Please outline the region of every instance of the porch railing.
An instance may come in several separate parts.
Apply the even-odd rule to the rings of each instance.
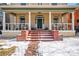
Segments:
[[[6,26],[6,30],[28,30],[28,23],[7,23],[5,24]],[[72,30],[72,23],[52,23],[52,30]]]
[[[72,30],[72,23],[52,23],[52,30]]]
[[[6,30],[27,30],[28,28],[28,23],[6,23]]]

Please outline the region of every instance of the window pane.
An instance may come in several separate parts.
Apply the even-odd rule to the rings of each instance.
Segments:
[[[25,17],[24,16],[20,16],[20,23],[25,23]]]
[[[2,14],[4,13],[0,12],[0,16],[4,15]]]
[[[53,5],[57,5],[57,3],[50,3]]]
[[[21,3],[21,5],[26,5],[26,3]]]
[[[54,18],[53,21],[54,23],[58,23],[58,18]]]
[[[38,3],[38,5],[42,5],[42,3]]]

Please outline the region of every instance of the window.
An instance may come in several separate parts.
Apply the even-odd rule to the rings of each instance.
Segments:
[[[2,30],[2,22],[0,20],[0,30]]]
[[[79,19],[77,19],[77,23],[79,23]]]
[[[38,3],[38,5],[42,5],[42,3]]]
[[[25,23],[25,16],[20,16],[20,23]]]
[[[26,5],[26,3],[21,3],[21,5]]]
[[[79,3],[76,3],[76,5],[79,5]]]
[[[68,6],[76,6],[78,4],[76,3],[67,3]]]
[[[54,18],[53,21],[54,23],[58,23],[58,18]]]
[[[72,23],[72,13],[70,13],[70,23]]]
[[[0,12],[0,16],[3,16],[3,14],[4,13]]]
[[[53,5],[57,5],[57,3],[50,3]]]
[[[0,3],[0,5],[7,5],[7,3]]]

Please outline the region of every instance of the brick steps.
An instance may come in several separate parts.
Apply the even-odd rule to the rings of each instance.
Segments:
[[[52,35],[50,31],[44,31],[46,30],[40,31],[42,30],[38,31],[33,31],[35,30],[31,31],[30,32],[28,36],[28,38],[31,38],[33,40],[45,41],[46,40],[53,40],[53,39]]]
[[[41,31],[33,30],[34,31],[30,30],[32,31],[23,31],[22,30],[21,35],[17,35],[17,41],[29,41],[33,40],[31,41],[36,40],[51,40],[56,41],[57,40],[58,41],[63,38],[62,37],[62,36],[59,35],[59,31],[55,30],[57,31],[43,31],[39,30]]]
[[[37,39],[42,40],[48,40],[46,39],[50,40],[53,40],[52,37],[44,37],[40,38],[42,37],[39,38],[33,37],[29,39],[34,40],[32,39],[37,40]]]
[[[53,37],[51,36],[36,36],[32,35],[34,36],[29,36],[26,38],[35,37],[39,38],[42,37],[40,38],[45,37],[47,38],[48,37]]]

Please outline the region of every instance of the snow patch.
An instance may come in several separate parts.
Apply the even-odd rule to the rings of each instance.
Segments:
[[[64,38],[63,41],[58,41],[44,42],[40,41],[39,45],[38,46],[39,48],[38,49],[39,55],[46,56],[79,56],[79,38],[75,38],[71,37],[70,38],[68,37],[69,38]]]

